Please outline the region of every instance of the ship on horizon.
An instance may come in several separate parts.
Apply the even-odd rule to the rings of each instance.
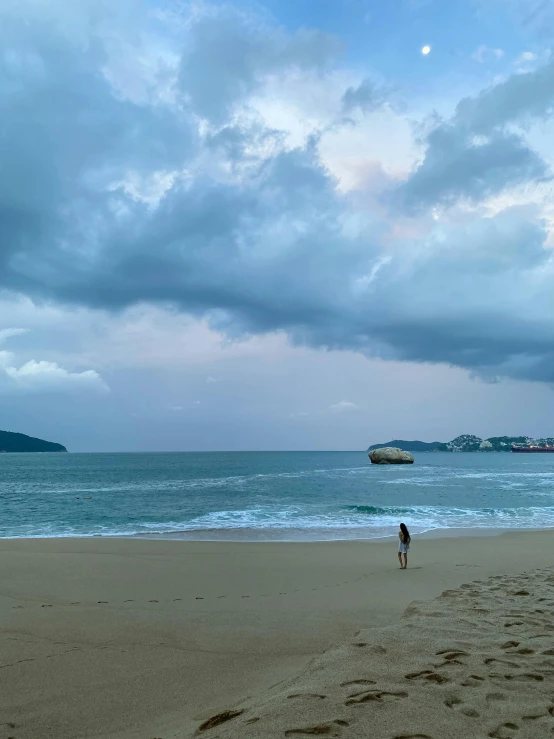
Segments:
[[[512,446],[511,452],[515,453],[554,453],[554,446],[537,446],[529,444],[530,445],[518,446]]]

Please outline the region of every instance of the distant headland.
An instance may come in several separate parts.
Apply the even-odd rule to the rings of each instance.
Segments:
[[[34,452],[67,452],[66,448],[60,444],[46,441],[19,433],[15,433],[6,431],[0,431],[0,452],[13,453],[17,452],[21,453]]]
[[[554,446],[554,437],[535,439],[524,436],[511,437],[507,436],[493,437],[485,439],[472,435],[461,435],[448,442],[431,442],[396,440],[381,444],[376,444],[369,447],[367,451],[383,447],[396,447],[405,451],[416,452],[438,451],[449,452],[510,452],[513,446],[525,446],[531,444],[538,447]]]

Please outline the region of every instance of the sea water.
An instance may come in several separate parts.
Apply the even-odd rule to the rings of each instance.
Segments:
[[[517,455],[509,453],[415,453],[415,465],[373,466],[364,452],[276,452],[270,453],[0,454],[0,537],[153,536],[199,539],[264,540],[317,540],[384,537],[395,533],[402,519],[414,534],[437,529],[528,529],[554,526],[554,455]]]

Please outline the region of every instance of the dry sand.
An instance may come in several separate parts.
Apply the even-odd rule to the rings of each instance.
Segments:
[[[192,736],[257,738],[314,735],[387,739],[467,737],[545,737],[554,734],[554,657],[547,654],[554,646],[554,580],[543,568],[551,563],[552,531],[486,536],[415,540],[410,555],[410,570],[398,570],[394,542],[332,542],[317,544],[256,544],[90,539],[0,541],[0,739],[80,739],[86,737],[122,739],[181,739]],[[202,724],[224,711],[245,711],[220,725],[199,731]],[[477,579],[470,587],[454,589]]]
[[[462,737],[490,737],[494,739],[529,738],[543,739],[554,734],[554,575],[550,569],[517,576],[495,576],[445,591],[435,600],[409,606],[400,625],[361,631],[346,644],[315,659],[301,674],[257,698],[209,719],[198,732],[207,739],[252,739],[311,736],[346,737],[373,737],[385,739],[455,739]]]

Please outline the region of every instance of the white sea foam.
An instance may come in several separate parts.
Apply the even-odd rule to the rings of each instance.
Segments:
[[[554,507],[542,507],[495,509],[464,509],[429,506],[380,508],[354,506],[349,510],[310,514],[296,507],[287,509],[261,508],[215,511],[189,520],[151,521],[138,524],[97,524],[92,527],[59,526],[61,524],[23,525],[7,533],[7,538],[36,537],[118,536],[200,534],[244,531],[261,532],[281,534],[287,531],[305,532],[304,538],[317,538],[317,532],[324,533],[324,538],[332,538],[331,534],[335,531],[335,538],[378,538],[396,533],[400,519],[410,520],[410,528],[415,533],[439,529],[481,529],[485,528],[504,529],[531,529],[554,526]]]

